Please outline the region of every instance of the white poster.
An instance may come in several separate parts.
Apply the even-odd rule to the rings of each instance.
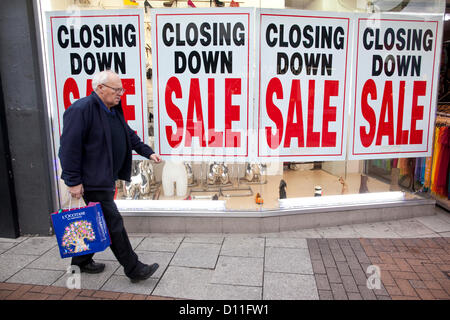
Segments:
[[[439,72],[440,48],[442,44],[442,16],[399,16],[385,14],[374,18],[368,15],[358,15],[355,48],[355,69],[352,89],[354,96],[352,115],[351,145],[349,151],[349,159],[361,159],[423,157],[430,156],[432,151],[433,133]]]
[[[198,8],[194,9],[152,9],[153,77],[153,83],[155,131],[155,150],[165,159],[202,160],[234,161],[248,159],[251,153],[249,132],[251,132],[253,115],[253,79],[252,68],[254,44],[254,9],[236,8]]]
[[[53,111],[55,148],[59,150],[59,139],[62,133],[64,111],[74,102],[78,99],[87,96],[93,91],[92,84],[92,78],[95,73],[106,69],[110,69],[118,73],[125,91],[121,99],[125,119],[129,126],[134,129],[143,142],[148,144],[148,114],[146,97],[144,37],[144,17],[142,9],[122,10],[91,10],[70,12],[70,16],[67,11],[47,12],[47,18],[48,60],[50,69],[51,101]],[[134,159],[142,159],[138,154],[133,154]]]
[[[351,62],[351,50],[348,45],[352,38],[352,21],[349,15],[342,15],[338,13],[301,11],[297,10],[278,10],[260,9],[258,41],[259,45],[256,67],[257,65],[258,96],[255,102],[255,121],[257,132],[257,158],[261,161],[311,161],[344,160],[347,136],[347,119],[349,95],[349,70]]]

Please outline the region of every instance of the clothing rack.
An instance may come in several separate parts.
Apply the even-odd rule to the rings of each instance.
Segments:
[[[447,103],[439,103],[438,106],[438,110],[440,110],[436,112],[436,121],[435,126],[438,127],[448,127],[450,124],[450,113],[447,112],[450,111],[450,105]],[[446,209],[446,210],[450,210],[450,200],[446,197],[439,196],[433,191],[430,193],[431,197],[435,199],[436,200],[436,204]],[[433,150],[432,158],[434,162],[434,158],[435,156],[434,152],[434,148]],[[433,149],[435,145],[433,142]]]

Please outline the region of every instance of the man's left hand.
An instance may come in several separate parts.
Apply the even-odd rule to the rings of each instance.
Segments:
[[[150,157],[150,159],[155,161],[157,163],[161,162],[161,156],[155,153],[153,153]]]

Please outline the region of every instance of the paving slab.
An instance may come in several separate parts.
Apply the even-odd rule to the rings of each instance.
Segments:
[[[104,250],[104,251],[96,253],[94,257],[94,259],[107,260],[113,261],[117,261],[117,260],[112,251],[110,247],[109,247]],[[129,237],[130,242],[133,249],[134,249],[143,241],[144,237]]]
[[[266,250],[264,267],[264,271],[273,272],[295,273],[302,274],[313,274],[313,270],[309,252],[309,250],[307,249],[283,248],[268,247]]]
[[[157,271],[150,278],[160,278],[165,270],[167,269],[168,265],[174,254],[175,253],[169,252],[160,252],[140,251],[136,251],[137,256],[138,254],[139,260],[143,263],[150,265],[154,263],[158,263],[159,267]],[[119,266],[115,273],[117,275],[125,276],[124,270],[122,266]]]
[[[291,238],[300,238],[304,239],[309,238],[321,238],[320,232],[319,234],[316,229],[302,229],[304,230],[291,231],[287,231],[281,232],[277,235],[278,234],[271,234],[267,236],[273,237],[277,237],[282,238],[286,237]]]
[[[6,281],[10,283],[18,283],[40,285],[50,285],[62,276],[65,273],[62,271],[48,270],[34,269],[24,268],[19,271]]]
[[[255,286],[262,286],[263,270],[263,258],[245,257],[238,257],[220,256],[212,276],[211,283],[220,284]]]
[[[158,280],[154,278],[150,278],[136,283],[132,283],[129,278],[124,275],[112,275],[107,281],[101,288],[101,290],[118,292],[122,292],[136,294],[142,294],[149,295],[153,291],[156,286]]]
[[[0,238],[0,242],[15,243],[19,243],[24,241],[29,238],[25,236],[21,236],[17,238]]]
[[[399,235],[390,228],[390,226],[383,222],[378,222],[380,223],[374,223],[358,224],[352,225],[353,229],[361,236],[359,237],[376,238],[399,238]]]
[[[413,219],[403,219],[401,220],[385,222],[391,229],[402,237],[409,237],[413,238],[422,235],[429,235],[435,233],[431,229],[418,222]]]
[[[316,285],[315,280],[313,275],[307,275],[283,273],[279,273],[265,272],[264,275],[263,300],[318,300],[319,298]]]
[[[221,256],[250,257],[264,257],[264,253],[265,239],[258,237],[226,237],[223,243],[220,253]]]
[[[183,242],[198,243],[203,243],[218,244],[222,244],[224,239],[224,237],[222,236],[213,236],[215,235],[207,236],[203,236],[199,235],[201,236],[189,236],[184,238]]]
[[[4,253],[0,255],[0,281],[5,281],[19,271],[36,259],[40,257],[36,255],[26,255],[16,254]]]
[[[17,245],[17,243],[11,242],[0,242],[0,254],[1,254],[5,252],[13,247]]]
[[[135,249],[141,251],[156,251],[175,252],[178,248],[183,239],[182,236],[175,237],[167,236],[166,237],[162,236],[152,237],[148,237],[143,240]]]
[[[204,269],[192,268],[173,266],[169,266],[157,285],[152,294],[157,296],[172,297],[186,299],[193,299],[204,300],[208,299],[207,291],[207,287],[210,282],[213,272],[212,270]]]
[[[356,230],[350,225],[344,225],[340,226],[334,227],[316,228],[316,231],[320,234],[322,238],[356,238],[360,237],[360,236]]]
[[[242,286],[231,285],[215,284],[209,284],[207,287],[207,295],[208,299],[215,300],[262,300],[262,287]]]
[[[7,253],[16,254],[22,254],[39,255],[43,254],[47,251],[53,247],[57,246],[56,238],[53,236],[51,237],[32,237],[25,240],[21,242],[17,245],[7,251]]]
[[[300,248],[307,249],[308,247],[306,239],[292,238],[266,238],[266,247],[290,248]]]
[[[61,258],[58,246],[52,248],[42,255],[37,259],[27,266],[28,268],[41,269],[56,270],[63,271],[67,271],[67,267],[71,265],[71,258]]]
[[[175,254],[170,264],[176,266],[192,267],[203,268],[215,268],[216,263],[218,258],[221,246],[216,244],[190,243],[182,243]]]
[[[435,210],[436,214],[437,217],[447,222],[448,223],[450,223],[450,213],[442,209],[438,209],[440,210]]]
[[[429,238],[442,237],[442,235],[438,233],[432,233],[430,234],[417,235],[413,238]]]
[[[432,216],[417,217],[413,220],[415,220],[421,223],[426,227],[434,231],[435,232],[450,232],[450,223],[436,215]]]
[[[96,274],[92,274],[82,273],[80,274],[81,284],[81,289],[99,290],[114,273],[119,266],[119,262],[105,261],[97,260],[97,262],[101,262],[105,263],[105,269],[102,273]],[[56,281],[52,284],[53,286],[66,287],[66,283],[68,278],[73,274],[66,272]]]

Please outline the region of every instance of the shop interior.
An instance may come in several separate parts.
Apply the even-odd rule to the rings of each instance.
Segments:
[[[449,58],[450,49],[449,42],[444,40],[444,46],[442,52],[439,97],[432,157],[426,158],[412,158],[353,161],[242,163],[206,162],[170,162],[170,170],[179,170],[176,179],[170,176],[167,161],[157,164],[149,160],[134,160],[133,165],[131,182],[117,181],[116,186],[116,199],[137,200],[225,200],[226,210],[237,211],[241,210],[254,211],[279,209],[279,199],[333,195],[399,191],[404,191],[406,199],[435,198],[441,206],[449,209],[448,190],[448,146],[441,138],[448,129],[450,121],[450,98],[449,89],[450,77]],[[374,2],[350,0],[329,1],[277,0],[222,1],[214,0],[187,1],[113,0],[52,0],[45,2],[47,6],[44,10],[69,10],[73,8],[85,10],[141,8],[145,10],[147,98],[150,145],[154,136],[152,76],[152,54],[150,13],[153,8],[222,7],[250,7],[291,8],[311,10],[346,11],[367,11]],[[409,8],[433,11],[432,6],[422,1],[379,1],[380,10],[400,12]],[[67,201],[66,192],[61,191],[63,206]],[[64,190],[65,186],[61,181],[59,189]]]

